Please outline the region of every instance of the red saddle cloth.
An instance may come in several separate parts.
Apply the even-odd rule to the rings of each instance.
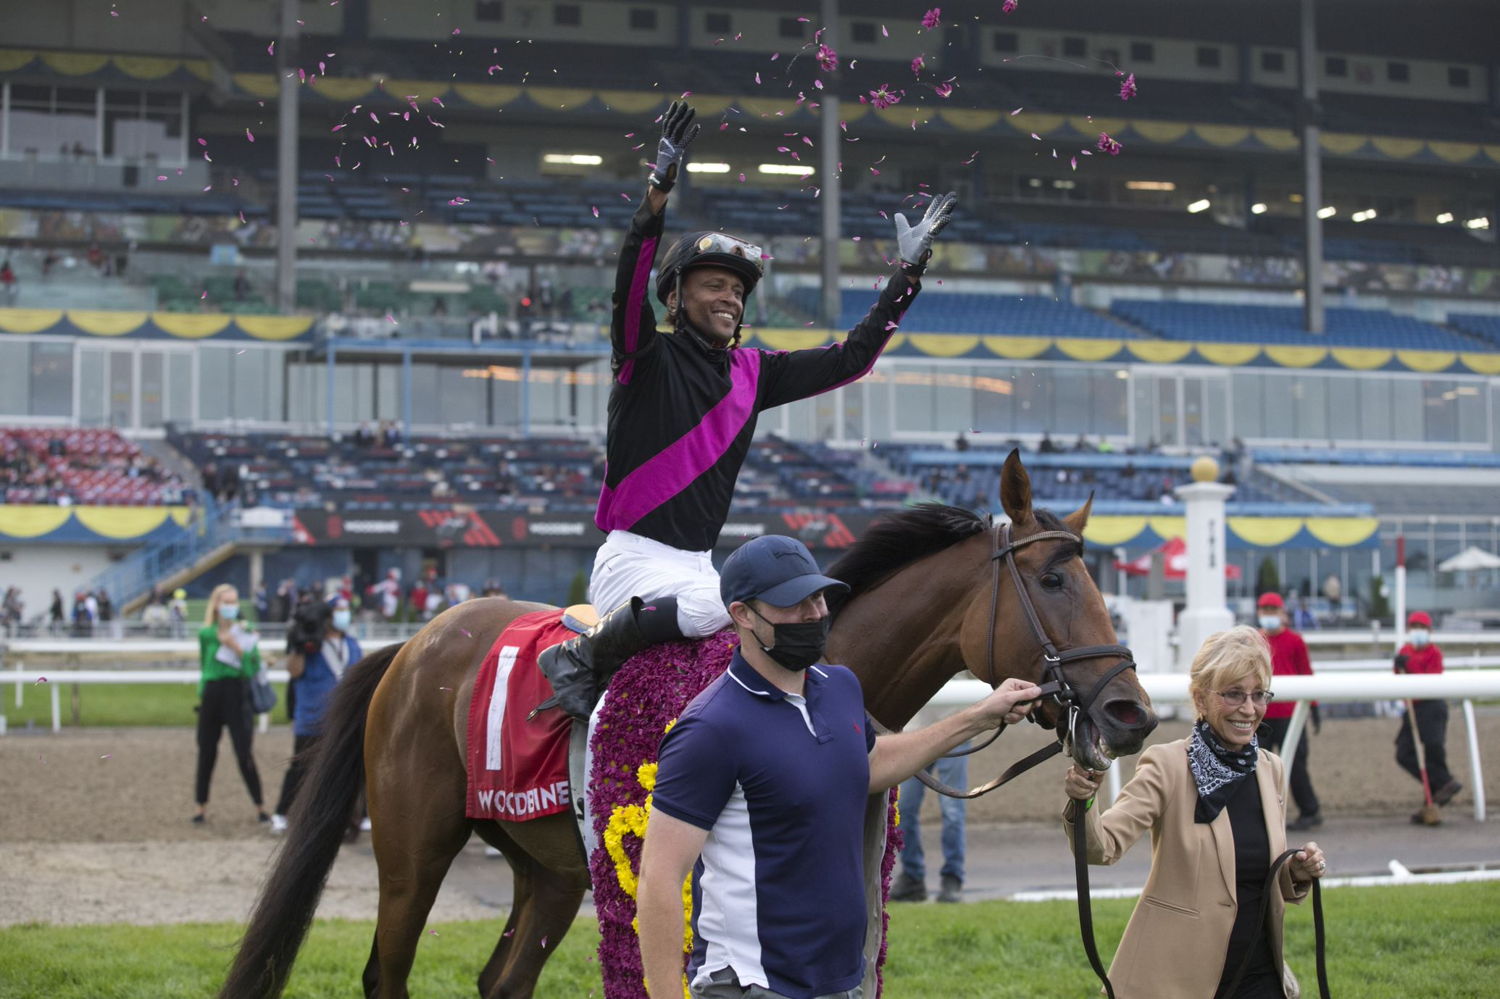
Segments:
[[[562,609],[523,614],[504,630],[481,665],[468,713],[466,818],[519,822],[570,810],[571,804],[567,758],[572,720],[559,709],[550,709],[529,720],[526,715],[554,692],[536,664],[539,652],[578,634],[564,622]]]

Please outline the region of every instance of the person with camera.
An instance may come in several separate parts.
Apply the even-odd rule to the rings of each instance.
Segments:
[[[321,732],[322,717],[334,688],[349,665],[359,660],[362,654],[358,641],[348,633],[351,622],[351,607],[346,597],[337,594],[326,601],[312,601],[299,606],[288,629],[286,667],[290,677],[289,701],[293,701],[294,754],[285,776],[277,806],[271,818],[271,833],[280,835],[287,830],[287,816],[306,770],[311,748],[315,745]]]

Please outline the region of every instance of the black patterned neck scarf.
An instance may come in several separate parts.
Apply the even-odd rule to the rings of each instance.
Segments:
[[[1187,746],[1189,764],[1198,795],[1194,819],[1200,823],[1208,823],[1214,820],[1239,788],[1240,782],[1255,772],[1258,756],[1258,740],[1255,736],[1244,750],[1235,750],[1225,745],[1206,720],[1199,719],[1195,725]]]

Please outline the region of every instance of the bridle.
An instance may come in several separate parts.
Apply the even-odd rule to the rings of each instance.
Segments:
[[[1136,666],[1129,648],[1118,644],[1082,646],[1059,650],[1042,623],[1020,573],[1015,552],[1039,541],[1062,540],[1082,546],[1082,539],[1072,532],[1059,530],[1043,531],[1015,540],[1010,522],[990,531],[992,577],[990,611],[984,664],[990,678],[995,676],[995,633],[999,604],[1002,562],[1008,568],[1019,602],[1036,641],[1042,650],[1044,664],[1039,699],[1048,699],[1065,712],[1066,724],[1054,723],[1058,740],[1023,758],[993,780],[967,791],[949,786],[924,770],[916,775],[928,787],[945,796],[970,799],[986,794],[1062,751],[1068,737],[1076,740],[1079,721],[1087,716],[1096,698],[1117,675]],[[1064,667],[1071,662],[1112,657],[1119,660],[1082,694],[1069,682]],[[989,746],[1007,727],[1002,722],[990,737],[979,744],[954,755],[968,755]]]
[[[1097,645],[1058,649],[1044,628],[1022,578],[1015,554],[1020,548],[1045,540],[1063,540],[1082,546],[1082,539],[1071,531],[1044,530],[1018,540],[1013,538],[1011,523],[1007,523],[992,531],[992,582],[985,664],[990,679],[996,675],[994,654],[996,621],[998,615],[1002,560],[1008,569],[1021,607],[1043,655],[1044,664],[1039,699],[1049,699],[1065,712],[1065,725],[1055,721],[1057,740],[1019,760],[994,780],[966,791],[951,787],[923,769],[915,774],[924,785],[948,797],[971,799],[986,794],[1061,752],[1070,737],[1077,746],[1079,721],[1086,718],[1096,698],[1118,674],[1136,667],[1130,650],[1121,644]],[[1088,884],[1086,822],[1074,823],[1073,849],[1081,939],[1089,961],[1110,999],[1114,999],[1113,989],[1095,944]],[[1071,662],[1112,657],[1119,660],[1082,694],[1069,682],[1064,667]],[[1003,721],[988,739],[956,755],[968,755],[990,744],[1007,728]]]

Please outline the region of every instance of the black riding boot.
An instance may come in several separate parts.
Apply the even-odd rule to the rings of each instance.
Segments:
[[[557,706],[572,717],[586,721],[614,673],[631,657],[650,645],[682,637],[676,621],[676,598],[658,599],[648,608],[640,598],[633,598],[608,612],[590,631],[543,651],[538,657],[538,665],[553,687],[554,695],[536,708],[532,714]]]

